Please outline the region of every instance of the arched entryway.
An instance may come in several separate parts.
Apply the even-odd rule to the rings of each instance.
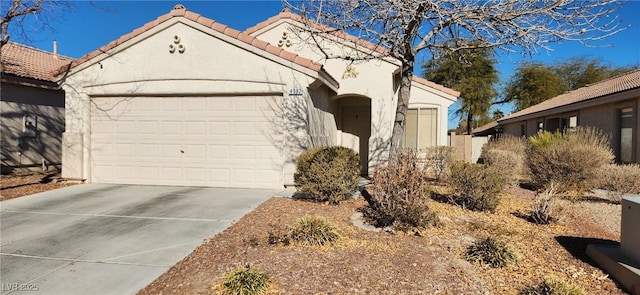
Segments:
[[[344,95],[336,98],[339,112],[338,119],[338,128],[339,132],[338,139],[338,144],[342,146],[348,147],[359,153],[361,166],[361,175],[368,175],[369,153],[369,140],[371,136],[371,101],[368,97],[356,95]]]

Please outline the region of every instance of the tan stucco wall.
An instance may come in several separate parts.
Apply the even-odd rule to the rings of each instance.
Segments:
[[[63,85],[67,93],[66,109],[67,127],[64,139],[74,146],[65,150],[63,177],[90,179],[90,98],[95,96],[180,95],[222,95],[279,94],[284,96],[285,104],[281,112],[287,122],[289,102],[302,101],[311,122],[314,127],[311,132],[315,138],[335,138],[335,125],[330,105],[325,102],[329,88],[321,86],[311,74],[318,74],[310,70],[299,66],[190,21],[182,18],[174,18],[114,48],[116,50],[97,57],[74,69]],[[174,36],[178,36],[185,49],[184,53],[169,53],[169,45],[174,44]],[[284,167],[285,183],[293,181],[285,176],[292,175],[291,166],[288,162]],[[289,89],[302,89],[301,95],[289,95]],[[296,151],[288,149],[284,151],[289,160]],[[299,138],[309,136],[303,132],[289,135]],[[285,125],[286,130],[292,131],[295,127]],[[288,145],[283,137],[282,148]]]
[[[61,140],[65,125],[64,102],[64,93],[59,90],[51,90],[7,83],[2,83],[0,107],[1,118],[0,123],[2,132],[0,149],[2,158],[1,162],[3,166],[41,165],[43,158],[47,164],[59,164],[61,160]],[[37,137],[24,136],[24,115],[36,116],[37,120]],[[22,138],[25,147],[20,148],[17,143],[18,138]]]
[[[291,20],[281,20],[253,33],[252,36],[276,46],[282,41],[284,49],[323,64],[325,69],[339,82],[340,86],[336,94],[337,98],[352,96],[364,96],[370,98],[372,131],[369,143],[370,166],[375,166],[386,161],[388,154],[388,144],[391,136],[397,101],[397,85],[394,85],[394,75],[399,69],[399,61],[374,60],[350,62],[337,58],[326,59],[322,51],[318,49],[318,45],[312,42],[308,42],[309,37],[291,25]],[[426,107],[437,108],[439,117],[437,141],[439,145],[447,145],[447,134],[448,108],[458,98],[434,90],[413,82],[409,108]],[[326,53],[344,56],[350,55],[355,56],[359,54],[355,49],[327,40],[321,40],[321,46]],[[287,47],[286,43],[287,39],[291,45]],[[349,67],[353,71],[346,74]]]

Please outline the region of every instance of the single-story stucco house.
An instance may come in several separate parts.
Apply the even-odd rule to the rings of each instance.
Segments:
[[[530,136],[540,131],[569,130],[578,126],[595,127],[610,135],[611,141],[611,147],[615,152],[617,163],[639,163],[640,147],[638,140],[640,133],[640,120],[638,120],[638,108],[640,104],[640,69],[628,73],[593,84],[568,92],[538,104],[514,113],[498,120],[498,127],[502,133],[517,136]]]
[[[277,188],[293,183],[296,157],[306,148],[324,145],[340,145],[352,148],[360,153],[362,174],[371,173],[375,166],[386,160],[396,106],[399,78],[399,62],[392,60],[374,60],[351,64],[341,60],[326,59],[311,45],[302,41],[292,28],[303,25],[299,16],[286,10],[242,33],[177,5],[170,12],[72,63],[70,67],[61,69],[58,76],[66,93],[66,130],[64,134],[63,177],[102,183]],[[405,138],[408,147],[419,148],[446,144],[447,108],[457,100],[458,92],[416,77],[413,81]],[[326,42],[328,48],[336,50],[359,50],[344,44]]]
[[[61,141],[65,126],[65,115],[64,111],[65,99],[64,91],[55,83],[54,72],[62,66],[71,62],[69,58],[9,41],[2,48],[0,53],[1,69],[0,90],[1,162],[3,172],[18,168],[46,165],[61,165]]]

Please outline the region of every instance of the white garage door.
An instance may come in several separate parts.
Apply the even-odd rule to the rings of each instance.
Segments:
[[[283,185],[282,174],[283,168],[281,120],[277,115],[282,102],[282,97],[266,96],[238,96],[232,97],[104,97],[92,98],[91,124],[91,178],[93,182],[106,183],[233,187],[277,188]]]

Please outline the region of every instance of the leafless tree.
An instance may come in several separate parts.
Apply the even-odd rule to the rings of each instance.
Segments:
[[[302,16],[308,41],[320,45],[327,40],[342,42],[360,50],[356,51],[333,52],[317,46],[327,59],[341,59],[354,62],[375,59],[395,58],[401,65],[401,81],[391,143],[391,157],[397,155],[402,145],[404,127],[416,57],[422,52],[433,58],[438,54],[472,48],[490,48],[526,54],[531,54],[541,50],[551,50],[551,43],[563,41],[576,41],[588,46],[625,29],[615,13],[624,3],[617,0],[405,0],[364,0],[356,1],[334,0],[283,0],[285,6]]]
[[[22,38],[28,39],[27,31],[32,30],[40,30],[44,28],[50,28],[49,23],[52,17],[55,17],[57,13],[65,9],[69,9],[70,5],[68,1],[40,0],[0,0],[0,48],[8,42],[11,36],[11,32],[14,32]],[[27,26],[26,21],[30,15],[34,20]]]

